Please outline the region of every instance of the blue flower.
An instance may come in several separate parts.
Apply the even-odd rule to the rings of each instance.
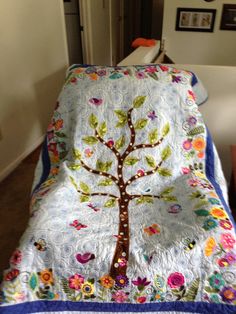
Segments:
[[[218,224],[216,220],[212,218],[207,218],[209,219],[205,220],[203,227],[204,230],[208,231],[215,228],[215,226],[216,228]]]

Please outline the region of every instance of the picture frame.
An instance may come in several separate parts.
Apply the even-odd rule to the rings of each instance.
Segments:
[[[224,4],[223,7],[221,19],[220,29],[223,30],[236,30],[236,4]]]
[[[214,28],[216,12],[216,9],[210,9],[190,8],[177,8],[176,25],[176,31],[180,31],[201,32],[213,32]]]

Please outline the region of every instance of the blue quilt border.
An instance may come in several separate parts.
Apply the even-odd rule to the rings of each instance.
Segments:
[[[16,314],[35,313],[67,311],[90,311],[91,313],[102,312],[110,313],[117,312],[125,313],[126,312],[140,313],[151,312],[178,311],[182,311],[190,313],[210,314],[234,314],[236,307],[232,305],[201,302],[184,302],[180,301],[174,302],[167,302],[140,304],[136,304],[126,303],[122,304],[114,303],[85,302],[59,301],[32,301],[10,306],[5,306],[0,309],[0,314]]]

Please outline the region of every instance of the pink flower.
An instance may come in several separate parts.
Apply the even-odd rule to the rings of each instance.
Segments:
[[[121,290],[118,291],[112,295],[112,299],[117,303],[124,303],[128,298],[128,294],[123,291],[119,291]]]
[[[142,72],[138,72],[135,74],[138,79],[144,79],[146,77],[144,73]]]
[[[191,187],[195,187],[198,186],[199,182],[200,184],[199,180],[195,179],[190,179],[189,181],[188,179],[188,183]]]
[[[137,297],[137,302],[142,304],[143,303],[147,302],[146,301],[146,296],[139,296],[141,297]]]
[[[81,287],[84,282],[84,278],[83,276],[79,274],[76,274],[72,276],[69,279],[69,287],[72,289],[76,290],[80,290]]]
[[[160,66],[161,70],[164,71],[164,72],[169,70],[169,67],[161,65]]]
[[[154,66],[148,66],[145,71],[149,73],[152,73],[157,72],[157,68]]]
[[[233,234],[227,233],[225,233],[221,235],[221,243],[224,249],[233,249],[234,245],[236,242],[236,241],[232,235]]]
[[[123,257],[121,258],[119,258],[118,261],[119,266],[123,267],[127,265],[127,260]]]
[[[183,275],[180,273],[176,272],[171,274],[170,275],[167,280],[168,285],[172,288],[176,288],[175,289],[180,287],[184,285],[185,281],[185,279]]]
[[[185,150],[190,150],[192,147],[192,142],[189,140],[185,140],[182,145]]]
[[[182,167],[182,172],[183,174],[187,174],[190,173],[190,169],[186,167]]]
[[[224,257],[228,262],[231,266],[233,264],[236,263],[236,254],[235,254],[232,252],[228,252]]]
[[[19,264],[22,260],[22,252],[20,250],[16,249],[12,255],[10,261],[10,263],[15,265]]]
[[[225,258],[220,258],[218,261],[218,265],[221,267],[225,267],[229,266],[229,263],[227,259]]]

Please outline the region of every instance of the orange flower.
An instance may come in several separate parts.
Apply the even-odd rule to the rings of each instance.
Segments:
[[[218,198],[218,195],[214,192],[210,192],[210,194],[209,195],[214,198]]]
[[[211,256],[213,253],[215,249],[217,244],[216,243],[215,239],[212,237],[208,238],[208,239],[205,245],[205,250],[204,252],[207,257]]]
[[[205,152],[201,151],[197,154],[198,158],[203,158],[204,157],[204,153]]]
[[[226,212],[222,209],[217,207],[213,207],[210,212],[210,213],[214,218],[223,219],[227,218],[227,216]]]
[[[73,72],[78,74],[84,71],[82,70],[84,69],[79,68],[73,71]]]
[[[63,120],[61,119],[57,119],[59,120],[55,121],[54,126],[55,126],[55,130],[57,131],[63,127]]]
[[[53,279],[52,269],[46,269],[42,271],[43,272],[38,273],[40,277],[40,280],[45,284],[53,284],[54,280]]]
[[[204,150],[204,149],[206,145],[205,140],[203,138],[199,137],[200,138],[195,138],[197,139],[193,140],[192,145],[194,148],[195,149],[198,151],[200,151]]]
[[[99,281],[102,287],[103,286],[104,288],[108,288],[108,289],[113,287],[114,286],[114,282],[113,278],[108,275],[105,275],[101,277]]]
[[[52,168],[51,171],[50,171],[52,175],[57,175],[59,171],[59,169],[57,168]]]
[[[93,80],[97,80],[98,79],[98,75],[95,73],[91,73],[93,74],[89,74],[90,79]]]

